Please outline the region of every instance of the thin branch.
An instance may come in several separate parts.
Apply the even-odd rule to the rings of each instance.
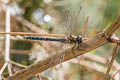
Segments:
[[[44,34],[36,33],[32,33],[20,32],[0,32],[1,36],[2,34],[5,35],[6,34],[15,35],[28,36],[34,36],[47,37],[53,37],[66,39],[68,36],[62,35],[50,34]],[[78,37],[73,35],[71,36],[75,39]],[[87,40],[89,38],[84,38],[82,39]]]
[[[84,58],[83,57],[82,54],[77,62],[79,63],[76,64],[74,69],[70,76],[69,80],[73,80],[72,79],[78,68],[80,63],[80,60]]]
[[[0,76],[2,74],[8,64],[7,61],[0,70]]]
[[[111,80],[113,80],[116,75],[120,72],[120,68],[111,78]]]
[[[111,69],[116,55],[118,51],[119,44],[117,44],[114,51],[111,61],[108,68],[106,73],[105,76],[105,80],[107,80],[109,73]]]
[[[12,54],[26,54],[30,53],[30,50],[21,50],[11,49],[10,52]]]
[[[106,34],[111,36],[116,30],[116,28],[117,30],[120,25],[120,16],[118,16],[118,17],[114,23],[109,27],[105,30],[105,33],[108,33]]]
[[[39,33],[47,33],[49,32],[44,29],[37,26],[36,25],[31,23],[27,20],[23,18],[18,16],[12,15],[11,17],[17,21],[22,24],[26,27],[30,29],[31,31]]]
[[[89,16],[88,15],[85,23],[84,26],[84,38],[86,38],[87,27],[88,23]]]
[[[81,42],[80,50],[78,50],[77,46],[76,48],[75,46],[74,53],[76,53],[73,57],[73,54],[71,49],[72,47],[69,48],[63,51],[62,51],[58,54],[56,54],[47,58],[44,60],[40,61],[36,64],[34,64],[31,66],[27,68],[20,71],[12,76],[8,77],[7,80],[25,80],[31,77],[36,74],[44,71],[49,68],[54,66],[60,63],[61,57],[62,55],[66,55],[64,57],[64,61],[70,60],[71,59],[80,55],[85,54],[85,53],[95,49],[107,43],[109,43],[106,39],[104,35],[103,36],[103,32],[99,33],[95,36],[87,40],[85,40],[82,44]],[[119,27],[120,23],[120,15],[116,20],[109,28],[105,30],[105,33],[109,34],[113,34]]]
[[[28,36],[41,36],[54,37],[58,37],[65,38],[65,36],[63,35],[50,34],[46,34],[34,33],[21,32],[6,32],[8,33],[4,32],[0,32],[0,34],[8,34],[15,35]]]
[[[80,60],[80,65],[82,65],[86,67],[87,68],[89,68],[101,73],[105,74],[105,68],[104,67],[100,65],[96,65],[96,62],[92,61],[82,60]],[[70,60],[70,62],[75,63],[77,63],[78,59],[74,59]],[[91,66],[91,64],[92,64],[92,65]]]
[[[10,35],[8,34],[6,35],[5,44],[5,57],[4,55],[5,59],[5,63],[10,61]],[[5,23],[6,21],[5,26],[5,30],[6,32],[10,32],[11,30],[10,31],[11,25],[10,27],[11,16],[10,18],[11,14],[11,10],[9,6],[7,6],[6,14],[5,19]],[[10,77],[12,75],[11,66],[12,65],[8,63],[8,70]]]
[[[83,57],[91,60],[97,62],[104,64],[108,63],[106,62],[108,61],[104,58],[90,53],[87,53],[83,55]]]
[[[25,68],[29,67],[15,62],[14,61],[10,61],[8,62],[19,67]]]

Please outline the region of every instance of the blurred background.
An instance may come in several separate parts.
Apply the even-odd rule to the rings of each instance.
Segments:
[[[7,23],[6,17],[10,15],[10,19],[8,19],[10,23],[10,31],[13,32],[22,32],[43,33],[56,34],[65,35],[67,36],[71,34],[74,35],[80,35],[84,37],[88,37],[88,38],[92,37],[103,30],[110,26],[120,13],[120,0],[0,0],[0,32],[5,32]],[[62,66],[58,65],[54,67],[50,68],[43,72],[33,76],[28,80],[102,80],[105,73],[107,69],[109,63],[112,56],[113,51],[115,47],[115,44],[107,44],[81,56],[62,63]],[[58,42],[37,41],[33,41],[25,40],[21,39],[19,35],[15,36],[11,36],[10,45],[10,53],[11,69],[11,73],[15,73],[20,70],[28,66],[46,58],[57,53],[62,50],[68,48],[69,46],[73,46],[74,45],[62,44]],[[5,47],[6,49],[5,41],[5,37],[4,35],[0,35],[0,68],[1,70],[5,62]],[[109,78],[118,70],[120,69],[120,49],[119,49],[113,65],[112,69],[110,73]],[[6,77],[10,76],[9,73],[9,69],[5,68],[5,69],[1,75],[0,73],[1,76],[6,78]],[[114,78],[114,80],[118,80],[120,79],[120,75],[118,73]],[[120,29],[118,30],[117,30],[115,34],[120,37]],[[9,15],[7,15],[7,10],[9,10]],[[58,68],[60,69],[55,69]]]

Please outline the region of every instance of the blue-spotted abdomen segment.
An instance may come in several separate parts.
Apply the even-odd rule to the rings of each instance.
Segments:
[[[33,40],[37,40],[50,41],[54,41],[61,42],[65,42],[65,40],[61,38],[54,38],[42,37],[32,36],[28,36],[24,38],[26,39]]]

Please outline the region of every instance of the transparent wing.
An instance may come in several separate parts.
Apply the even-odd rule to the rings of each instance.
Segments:
[[[79,5],[79,9],[74,13],[74,12],[70,11],[70,8],[64,9],[63,14],[65,20],[64,20],[64,29],[65,30],[64,33],[65,33],[65,35],[68,35],[68,36],[73,33],[74,30],[74,28],[76,24],[76,21],[77,21],[78,17],[79,17],[80,11],[81,11],[82,7],[81,5]],[[58,51],[56,52],[56,54],[59,53],[59,51],[61,51],[64,47],[66,44],[62,43],[61,46]],[[64,55],[63,56],[61,56],[61,59],[60,62],[62,63],[64,59]],[[57,68],[55,69],[59,69],[61,67],[61,64],[60,64],[60,67]],[[81,4],[81,3],[80,3]]]
[[[63,15],[64,13],[65,21],[64,19],[65,23],[64,21],[65,25],[64,27],[65,31],[65,35],[68,35],[76,33],[75,32],[76,25],[79,17],[80,12],[82,8],[81,1],[77,6],[73,5],[70,6],[76,6],[74,8],[70,7],[66,9],[65,8]],[[71,8],[71,9],[70,10],[70,8]],[[76,8],[78,9],[75,9]]]

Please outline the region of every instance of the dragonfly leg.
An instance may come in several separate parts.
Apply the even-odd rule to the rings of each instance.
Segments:
[[[80,44],[78,44],[77,49],[78,50],[82,50],[80,48]]]
[[[76,48],[76,42],[75,44],[72,48],[73,57],[75,55],[74,50],[75,46]]]
[[[61,60],[60,58],[60,63],[59,67],[56,67],[55,65],[55,69],[58,70],[62,67],[62,62],[64,61],[64,57],[66,55],[63,53],[64,54],[60,56]]]
[[[78,44],[77,49],[77,50],[82,51],[86,51],[84,49],[80,48],[81,44]]]

